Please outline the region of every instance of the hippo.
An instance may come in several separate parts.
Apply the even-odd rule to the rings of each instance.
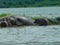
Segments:
[[[8,23],[5,18],[0,18],[0,26],[3,27],[7,27],[8,25]]]
[[[49,21],[48,23],[48,20],[40,18],[39,19],[35,19],[34,23],[39,26],[44,26],[48,25]]]
[[[25,26],[23,25],[28,26],[34,25],[34,22],[31,20],[25,17],[17,16],[19,17],[15,16],[11,16],[7,17],[1,19],[5,19],[1,21],[5,21],[9,24],[7,25],[11,27],[14,26]]]
[[[28,26],[34,25],[34,22],[28,18],[22,17],[15,17],[17,22],[19,22],[21,24]]]
[[[3,27],[8,27],[8,23],[5,21],[0,21],[0,26]]]
[[[17,25],[16,22],[16,21],[13,17],[9,17],[8,21],[9,23],[9,25],[13,26]]]
[[[15,16],[11,16],[7,18],[6,19],[9,24],[9,26],[22,26],[24,25],[20,22],[18,22]]]
[[[17,26],[16,21],[12,16],[8,17],[5,17],[5,21],[9,22],[8,23],[8,25],[9,27],[16,26]]]

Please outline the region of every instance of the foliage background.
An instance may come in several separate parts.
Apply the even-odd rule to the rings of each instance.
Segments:
[[[0,0],[0,8],[7,8],[20,7],[39,7],[52,6],[60,6],[60,0]]]

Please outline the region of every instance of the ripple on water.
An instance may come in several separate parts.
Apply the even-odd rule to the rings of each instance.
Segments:
[[[12,28],[0,28],[0,42],[7,43],[7,44],[15,44],[15,43],[19,45],[20,43],[21,45],[27,44],[28,45],[28,44],[33,44],[34,45],[36,43],[37,45],[41,44],[44,45],[44,44],[50,44],[50,43],[44,43],[44,42],[60,42],[60,26],[59,25],[56,26],[54,25],[54,26],[28,26],[28,27],[27,26],[24,26],[24,27],[16,27],[14,28],[13,26]],[[41,41],[42,43],[40,43]],[[51,44],[52,44],[52,43]]]

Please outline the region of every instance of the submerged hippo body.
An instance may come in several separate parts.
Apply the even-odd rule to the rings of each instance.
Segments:
[[[36,24],[40,26],[44,26],[48,25],[48,21],[45,19],[37,19],[33,22]]]
[[[27,18],[23,17],[17,17],[16,19],[18,22],[23,24],[24,25],[28,25],[26,26],[30,25],[34,25],[34,22],[31,20]]]
[[[11,17],[7,17],[0,19],[0,25],[1,27],[5,27],[9,26],[7,27],[17,26],[21,26],[25,25],[27,26],[30,25],[28,26],[34,25],[34,22],[33,21],[29,19],[24,17],[22,17],[18,16],[20,17],[15,16],[17,17],[13,16],[9,16]]]

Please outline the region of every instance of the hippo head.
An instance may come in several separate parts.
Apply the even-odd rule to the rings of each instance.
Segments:
[[[44,26],[48,25],[48,21],[45,19],[37,19],[33,22],[36,24],[40,26]]]
[[[1,27],[7,27],[8,25],[9,24],[5,21],[1,21],[0,24]]]
[[[16,20],[12,17],[11,16],[8,20],[10,24],[9,25],[11,24],[12,26],[16,25]]]

